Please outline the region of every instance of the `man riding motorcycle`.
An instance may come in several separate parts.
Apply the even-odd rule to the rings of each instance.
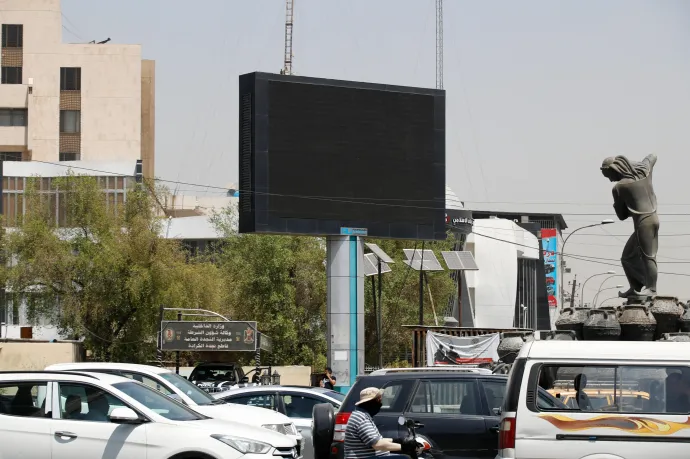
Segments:
[[[419,446],[414,438],[401,438],[395,439],[383,438],[375,424],[372,418],[380,411],[382,404],[382,390],[374,387],[364,388],[360,393],[360,400],[356,403],[356,407],[349,419],[345,430],[344,453],[345,459],[367,459],[384,456],[388,459],[410,459],[405,455],[413,455]],[[391,454],[391,452],[400,452],[403,454]]]

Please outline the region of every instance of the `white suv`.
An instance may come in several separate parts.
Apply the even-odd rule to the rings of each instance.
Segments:
[[[265,428],[289,436],[297,442],[298,455],[302,455],[304,442],[302,434],[298,431],[290,418],[280,413],[261,408],[229,403],[222,400],[217,400],[211,395],[178,374],[168,369],[153,366],[123,363],[95,362],[67,363],[48,366],[45,370],[60,371],[83,371],[113,374],[135,380],[161,392],[166,395],[183,403],[198,412],[215,419],[234,421]]]
[[[45,372],[0,372],[0,441],[2,457],[32,459],[71,459],[77,457],[123,459],[278,459],[295,459],[297,455],[295,441],[287,436],[239,423],[210,419],[142,384],[125,378],[107,374],[43,371]]]

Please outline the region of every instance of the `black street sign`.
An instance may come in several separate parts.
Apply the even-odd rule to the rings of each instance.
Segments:
[[[162,344],[161,349],[167,351],[248,351],[255,352],[257,348],[257,322],[243,321],[218,322],[211,321],[203,322],[181,321],[161,321]]]

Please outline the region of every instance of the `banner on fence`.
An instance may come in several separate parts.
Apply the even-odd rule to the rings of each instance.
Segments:
[[[427,360],[427,366],[470,364],[489,364],[498,361],[498,356],[497,351],[500,340],[499,333],[468,337],[459,337],[431,332],[427,332],[426,344]]]

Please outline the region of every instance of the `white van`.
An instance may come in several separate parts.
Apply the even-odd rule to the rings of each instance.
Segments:
[[[526,342],[511,370],[501,415],[498,459],[506,458],[523,459],[617,459],[688,458],[690,449],[690,343],[672,342],[653,342],[557,341]],[[540,387],[555,396],[558,403],[542,404],[536,395]]]

